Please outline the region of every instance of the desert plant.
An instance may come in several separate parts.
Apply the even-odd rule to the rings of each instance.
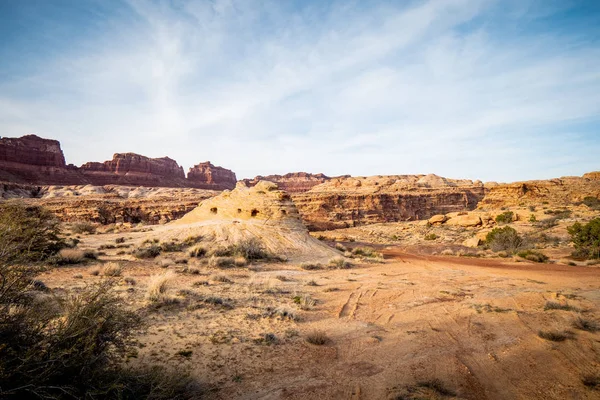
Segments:
[[[156,303],[168,301],[170,299],[167,294],[169,286],[175,275],[172,271],[168,271],[162,274],[151,276],[148,285],[146,295],[146,299],[152,303]]]
[[[300,268],[306,270],[315,270],[322,269],[323,267],[320,263],[308,262],[304,262],[300,264]]]
[[[357,247],[352,250],[352,254],[356,256],[371,257],[376,258],[380,258],[382,257],[381,253],[378,252],[371,248],[361,247]]]
[[[92,234],[96,232],[96,226],[91,223],[87,222],[76,222],[78,223],[74,223],[71,227],[71,231],[76,234]]]
[[[352,268],[353,265],[343,257],[332,257],[328,262],[329,268],[345,269]]]
[[[535,215],[533,214],[531,214],[529,220],[529,222],[533,223],[537,222],[537,219]]]
[[[495,228],[486,235],[486,244],[494,251],[505,251],[513,253],[523,246],[524,241],[514,228],[508,226],[501,228]]]
[[[600,324],[599,324],[595,321],[584,317],[580,315],[575,318],[573,322],[573,327],[580,330],[591,332],[595,332],[599,330],[600,330]]]
[[[209,260],[209,265],[210,267],[219,268],[226,268],[231,267],[235,265],[235,259],[232,257],[223,256],[223,257],[216,256],[212,256]]]
[[[568,331],[549,330],[547,331],[540,330],[538,333],[538,336],[546,340],[558,342],[564,341],[572,337],[572,334]]]
[[[500,214],[496,216],[495,221],[499,223],[503,223],[505,224],[513,222],[514,218],[514,213],[511,211],[507,211],[505,212]]]
[[[435,240],[439,237],[434,233],[430,233],[425,235],[424,240],[429,241]]]
[[[596,259],[600,258],[600,218],[596,218],[583,225],[578,222],[567,228],[576,249],[574,256],[585,258],[591,258]]]
[[[126,241],[125,237],[118,237],[120,238],[116,238],[115,241],[116,244],[121,244],[125,242]]]
[[[313,331],[309,333],[306,336],[305,340],[309,343],[315,345],[323,345],[327,344],[330,340],[326,333],[322,331]]]
[[[201,246],[197,246],[193,248],[192,248],[189,253],[190,257],[195,257],[200,258],[204,257],[207,253],[207,249]]]
[[[547,301],[545,304],[544,309],[545,311],[550,310],[574,311],[578,311],[578,309],[572,306],[567,303],[563,303],[552,301]]]
[[[596,197],[590,196],[588,196],[583,199],[582,203],[591,208],[595,210],[599,210],[600,208],[600,199]]]
[[[72,249],[61,249],[58,254],[51,259],[51,263],[57,265],[64,265],[77,264],[83,262],[85,259],[85,255],[82,250]]]
[[[8,202],[0,204],[0,263],[13,263],[42,261],[55,254],[66,245],[59,237],[59,224],[52,214],[40,207],[19,205],[15,203]]]
[[[163,252],[178,252],[183,250],[185,246],[184,244],[171,240],[173,241],[166,242],[162,242],[160,245],[160,250]]]
[[[260,240],[256,238],[252,238],[244,240],[238,242],[232,246],[232,251],[233,255],[240,256],[252,261],[253,260],[270,259],[271,255],[265,250]]]
[[[549,257],[542,253],[537,251],[531,250],[524,250],[526,251],[521,251],[517,253],[518,256],[534,262],[543,263],[548,261]]]
[[[132,254],[137,258],[143,259],[154,258],[161,254],[161,247],[157,245],[153,244],[151,245],[145,245],[135,250]]]
[[[119,298],[112,290],[112,282],[107,281],[99,285],[89,287],[78,294],[60,300],[62,307],[54,307],[48,303],[32,303],[30,295],[26,295],[29,290],[29,284],[23,281],[7,291],[2,291],[0,295],[0,337],[2,341],[0,348],[0,397],[20,399],[47,398],[59,399],[76,398],[147,398],[152,393],[152,398],[166,399],[187,392],[191,387],[189,377],[182,386],[167,384],[165,379],[168,374],[163,370],[150,374],[146,371],[124,368],[121,363],[122,356],[133,350],[132,334],[140,324],[139,318],[133,313],[123,309]]]
[[[214,274],[210,276],[209,279],[214,282],[227,283],[232,283],[232,280],[226,276],[221,274]]]
[[[103,272],[102,272],[104,276],[115,277],[121,276],[122,272],[122,268],[120,264],[114,262],[110,262],[105,265]]]
[[[594,389],[600,388],[600,375],[596,374],[589,374],[582,377],[582,383],[587,387]]]
[[[342,244],[340,243],[336,243],[335,245],[335,249],[340,250],[338,251],[344,252],[348,251],[348,248]]]
[[[235,257],[234,261],[234,265],[238,267],[242,267],[246,265],[247,263],[247,261],[245,257],[237,256],[239,257]]]

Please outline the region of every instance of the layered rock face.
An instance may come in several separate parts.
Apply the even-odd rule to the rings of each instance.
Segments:
[[[125,184],[148,186],[175,187],[186,187],[184,170],[176,162],[168,157],[158,158],[150,158],[133,153],[118,153],[113,155],[113,159],[103,163],[95,162],[86,163],[81,166],[80,170],[88,182],[94,185]]]
[[[29,135],[19,138],[0,138],[0,182],[40,185],[123,185],[161,187],[189,187],[219,190],[235,188],[236,178],[233,172],[221,167],[216,167],[209,162],[201,163],[190,170],[190,179],[186,178],[183,168],[169,157],[151,158],[133,153],[116,153],[110,161],[85,163],[79,168],[72,165],[67,165],[59,142],[55,140],[44,139],[34,135]]]
[[[579,203],[586,197],[593,197],[600,198],[600,172],[592,172],[583,175],[582,177],[565,177],[548,180],[540,180],[520,182],[506,184],[486,185],[488,192],[481,202],[480,207],[496,208],[520,205],[527,205],[537,206],[543,204],[550,206],[567,206]]]
[[[427,219],[437,214],[473,210],[485,194],[484,185],[478,181],[446,179],[435,175],[401,175],[395,176],[352,177],[334,178],[303,193],[294,193],[292,196],[304,221],[311,230],[321,230],[341,228],[381,222],[391,222],[423,219]]]
[[[249,186],[254,186],[260,181],[267,181],[275,183],[278,185],[279,189],[287,191],[289,193],[299,193],[308,191],[313,187],[331,179],[331,178],[321,173],[317,174],[312,174],[304,172],[297,172],[293,173],[289,173],[284,175],[278,175],[258,176],[252,179],[245,179],[244,182]]]
[[[205,162],[196,165],[188,170],[188,180],[191,186],[199,188],[231,189],[233,189],[236,185],[237,179],[235,173],[229,170],[219,166],[215,166],[209,162]]]

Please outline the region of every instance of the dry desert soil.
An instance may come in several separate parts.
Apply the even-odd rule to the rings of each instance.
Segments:
[[[204,384],[206,399],[598,399],[600,394],[589,381],[600,373],[600,333],[581,329],[581,320],[593,324],[600,318],[600,269],[595,267],[517,262],[512,259],[459,257],[421,254],[396,245],[378,246],[385,259],[356,259],[352,267],[308,269],[296,261],[256,262],[240,267],[219,268],[184,253],[164,253],[155,259],[138,260],[118,249],[105,249],[98,262],[52,269],[39,278],[56,290],[74,291],[101,280],[108,261],[118,262],[122,268],[116,287],[126,304],[142,315],[147,324],[138,335],[138,350],[129,356],[128,363],[163,364],[190,373]],[[82,235],[80,247],[94,249],[125,236],[123,246],[134,245],[149,232],[117,234]],[[145,297],[151,277],[164,274],[171,277],[163,303],[151,304]],[[359,244],[343,243],[351,248]]]

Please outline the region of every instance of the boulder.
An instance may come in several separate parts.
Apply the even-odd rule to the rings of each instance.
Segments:
[[[480,238],[479,238],[475,236],[464,241],[463,244],[464,246],[469,247],[475,248],[479,246],[481,242]]]
[[[465,215],[458,215],[449,219],[446,223],[447,225],[467,227],[474,227],[482,225],[482,220],[478,215],[469,214]]]
[[[431,217],[428,221],[431,224],[441,224],[447,221],[448,218],[444,215],[439,214]]]

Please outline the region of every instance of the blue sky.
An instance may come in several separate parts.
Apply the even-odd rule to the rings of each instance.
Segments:
[[[0,0],[0,136],[19,136],[29,133],[60,140],[68,163],[109,160],[113,153],[131,151],[153,157],[170,156],[186,168],[205,159],[231,169],[241,177],[298,171],[361,175],[433,173],[447,177],[507,181],[577,175],[600,168],[600,2],[556,0],[304,1],[215,0],[211,1],[69,0]]]

